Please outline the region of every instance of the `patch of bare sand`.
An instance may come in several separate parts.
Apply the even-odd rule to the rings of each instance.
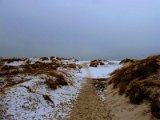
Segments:
[[[146,101],[144,101],[144,103],[140,105],[135,105],[130,103],[129,99],[123,95],[121,97],[118,93],[118,89],[113,89],[113,86],[112,85],[108,85],[105,91],[107,97],[106,104],[110,110],[110,112],[112,120],[159,120],[153,117],[152,116],[150,110],[150,103]]]
[[[79,96],[77,100],[77,102],[71,112],[70,119],[68,120],[111,120],[110,116],[110,112],[107,110],[107,106],[102,102],[97,94],[95,89],[93,85],[92,84],[92,80],[88,79],[84,86],[83,87]]]

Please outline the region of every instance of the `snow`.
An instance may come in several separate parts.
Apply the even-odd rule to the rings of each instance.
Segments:
[[[89,64],[91,62],[89,61],[76,61],[76,64],[80,65],[85,64]]]
[[[39,58],[29,58],[30,62],[31,60],[30,64],[34,64],[39,61],[40,62],[46,63],[50,63],[53,62],[49,59],[50,60],[43,60],[43,61]]]
[[[67,60],[61,60],[63,64],[74,64],[76,60],[74,59],[71,59]]]
[[[23,61],[16,61],[9,63],[5,63],[5,65],[12,66],[17,66],[24,65],[26,63]]]
[[[5,112],[7,112],[4,118],[7,119],[21,120],[25,119],[30,120],[34,119],[35,120],[46,120],[50,119],[54,120],[61,119],[65,119],[70,116],[69,115],[71,110],[72,110],[73,104],[78,96],[79,95],[82,84],[84,84],[86,80],[86,78],[108,78],[110,73],[114,71],[116,69],[120,68],[121,66],[118,61],[108,61],[114,64],[108,64],[108,62],[104,65],[96,67],[89,67],[89,65],[90,61],[77,61],[76,64],[81,65],[86,65],[86,68],[84,68],[80,69],[80,72],[75,70],[73,70],[67,71],[71,74],[72,78],[71,79],[73,83],[72,85],[66,86],[61,87],[55,90],[48,88],[45,82],[45,75],[37,76],[27,76],[22,79],[26,79],[28,80],[15,86],[5,92],[5,94],[0,94],[0,98],[4,99],[0,99],[0,103],[4,105],[7,111]],[[16,66],[24,64],[24,61],[20,62],[13,62],[7,65],[11,65]],[[48,95],[54,103],[54,104],[50,102],[45,100],[42,95]],[[31,62],[31,64],[33,64],[37,61],[39,61],[39,58],[30,58]],[[25,87],[29,87],[31,88],[33,92],[29,92]],[[15,80],[21,79],[22,76],[15,76]],[[74,61],[63,61],[68,63],[72,63]]]
[[[84,67],[80,70],[80,73],[78,73],[78,76],[86,78],[95,78],[93,79],[100,78],[108,78],[110,77],[110,73],[111,73],[115,70],[120,68],[121,67],[123,66],[119,64],[121,62],[119,61],[115,61],[109,60],[108,62],[106,61],[104,65],[100,65],[97,67],[89,67],[89,62],[87,61],[88,62],[84,61],[79,61],[78,64],[82,64],[86,66]],[[105,92],[103,90],[101,91],[102,90],[97,90],[97,93],[100,98],[103,102],[107,99]]]
[[[30,62],[31,60],[30,64],[33,64],[40,60],[40,58],[29,58]]]
[[[119,64],[121,61],[109,60],[107,61],[114,64]]]
[[[111,76],[109,74],[115,70],[121,67],[121,65],[119,64],[110,64],[112,65],[108,65],[95,67],[82,68],[80,72],[81,73],[78,73],[79,76],[89,78],[87,77],[92,78],[107,78]]]
[[[76,99],[80,91],[82,84],[86,81],[83,78],[76,75],[76,71],[72,71],[74,72],[71,72],[73,80],[73,85],[60,87],[59,89],[53,90],[47,87],[45,83],[45,79],[42,79],[46,77],[47,76],[38,76],[36,77],[32,76],[28,76],[26,77],[31,79],[30,80],[12,87],[10,90],[6,91],[5,96],[1,95],[0,96],[1,97],[3,96],[3,101],[1,98],[0,102],[2,104],[7,104],[7,113],[5,117],[6,119],[23,120],[21,119],[33,120],[31,119],[37,120],[50,119],[54,120],[66,118],[70,115],[69,114],[73,106],[73,103]],[[53,100],[54,104],[47,102],[49,101],[44,100],[43,95],[48,95]],[[26,88],[24,87],[29,87],[35,92],[28,92]]]

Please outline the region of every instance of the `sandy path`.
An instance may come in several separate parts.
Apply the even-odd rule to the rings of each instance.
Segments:
[[[90,79],[88,79],[83,87],[75,105],[76,106],[72,109],[71,113],[70,117],[71,116],[69,120],[110,120],[110,116],[109,113],[106,108],[107,108],[103,102],[102,102],[97,94],[95,89],[93,85],[92,84],[92,80]]]

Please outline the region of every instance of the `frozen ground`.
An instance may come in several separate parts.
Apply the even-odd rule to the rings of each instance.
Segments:
[[[24,65],[26,63],[23,61],[16,61],[9,63],[5,63],[5,65],[12,66],[17,66]]]
[[[0,92],[0,98],[4,98],[0,100],[0,110],[1,114],[0,119],[3,120],[9,119],[10,120],[49,120],[47,119],[56,120],[61,120],[68,117],[75,101],[80,92],[83,83],[85,83],[86,78],[90,77],[93,78],[105,78],[109,77],[109,73],[110,73],[121,66],[117,63],[119,62],[114,61],[114,62],[115,63],[102,66],[95,67],[95,68],[92,67],[88,67],[80,69],[80,71],[76,70],[70,70],[68,71],[71,76],[70,80],[74,83],[73,84],[69,86],[64,86],[59,88],[55,90],[50,90],[45,83],[45,75],[39,76],[27,76],[27,81],[14,86],[11,88],[7,90],[2,95]],[[89,66],[89,61],[79,61],[75,63],[80,65],[85,64]],[[16,62],[18,63],[11,62],[13,63],[7,64],[10,65],[16,66],[24,64],[24,62]],[[34,58],[30,59],[32,64],[33,64],[40,59],[37,59],[39,58],[33,59]],[[45,95],[49,96],[51,100],[51,101],[46,100],[44,97]],[[74,63],[74,61],[65,61],[63,62],[70,63]],[[31,88],[32,92],[28,91],[27,87]]]
[[[111,75],[108,75],[115,70],[121,67],[121,66],[118,61],[114,61],[114,64],[103,65],[101,66],[95,67],[91,67],[83,68],[81,69],[81,73],[79,73],[79,76],[84,77],[88,78],[86,77],[95,78],[107,78]],[[85,63],[83,62],[82,62],[83,64]]]
[[[1,119],[22,120],[33,120],[31,119],[38,120],[46,120],[44,119],[60,120],[67,117],[68,116],[70,111],[73,106],[73,103],[80,91],[82,83],[85,82],[83,78],[77,76],[75,72],[72,73],[73,85],[71,86],[64,86],[55,90],[50,89],[46,86],[44,76],[32,77],[34,76],[29,76],[27,77],[31,79],[21,84],[19,84],[13,87],[9,90],[4,93],[6,94],[0,94],[0,98],[4,98],[0,100],[1,105],[5,105],[5,115],[0,117]],[[50,97],[53,102],[48,101],[43,98],[43,95],[46,95],[50,96]],[[30,92],[25,88],[29,86],[32,90],[32,92]]]

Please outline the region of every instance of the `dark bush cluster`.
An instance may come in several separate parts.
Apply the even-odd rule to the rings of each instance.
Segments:
[[[46,69],[44,68],[48,69],[52,69],[55,70],[61,65],[57,63],[56,64],[54,63],[45,63],[37,61],[35,64],[29,64],[23,65],[23,68],[27,68],[30,69],[28,68],[32,69],[37,68],[41,68]]]
[[[60,86],[62,86],[69,85],[69,84],[64,76],[64,74],[55,72],[51,72],[53,73],[47,74],[53,77],[52,78],[46,79],[46,83],[48,86],[48,87],[52,89],[56,89]]]
[[[45,60],[49,60],[49,58],[47,57],[41,57],[40,60],[45,61]]]
[[[90,67],[97,67],[99,65],[104,65],[104,61],[102,60],[94,60],[90,62]]]
[[[160,99],[159,101],[158,96],[152,101],[151,106],[151,111],[152,115],[159,119],[160,119]]]
[[[123,60],[119,63],[121,64],[130,63],[132,63],[137,61],[133,59],[129,59],[127,58]]]

